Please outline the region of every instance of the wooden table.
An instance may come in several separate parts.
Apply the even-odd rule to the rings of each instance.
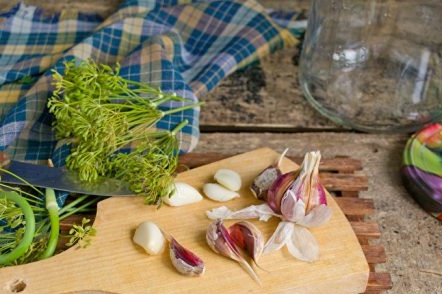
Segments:
[[[402,185],[400,175],[401,156],[408,134],[367,134],[354,132],[336,125],[316,113],[303,98],[298,85],[296,60],[297,48],[290,48],[267,57],[260,65],[227,78],[211,94],[199,98],[207,103],[201,109],[201,139],[193,153],[205,153],[203,160],[193,164],[200,164],[231,154],[244,152],[261,147],[269,147],[279,152],[289,147],[289,156],[300,158],[307,150],[320,149],[327,165],[336,171],[348,162],[340,157],[348,157],[353,164],[350,169],[339,170],[340,174],[347,173],[363,182],[351,182],[347,185],[329,188],[346,197],[363,198],[362,203],[369,203],[363,210],[346,212],[352,222],[374,271],[367,289],[368,293],[442,293],[441,279],[442,267],[442,235],[441,224],[426,213],[415,203]],[[89,11],[96,11],[105,15],[112,13],[120,1],[91,0],[87,1],[47,0],[44,4],[34,0],[25,3],[38,3],[55,12],[63,8],[77,8]],[[291,9],[295,7],[300,9],[308,7],[308,0],[284,0],[280,1],[262,0],[262,4],[268,7]],[[0,0],[0,9],[10,7],[11,1]]]

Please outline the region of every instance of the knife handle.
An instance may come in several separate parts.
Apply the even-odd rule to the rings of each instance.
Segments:
[[[7,169],[7,167],[8,167],[10,163],[10,159],[8,155],[5,153],[1,151],[0,152],[0,168]]]

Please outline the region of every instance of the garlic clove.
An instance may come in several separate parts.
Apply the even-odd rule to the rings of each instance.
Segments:
[[[267,200],[267,194],[270,187],[275,180],[281,175],[281,171],[278,167],[270,166],[269,167],[262,171],[254,180],[250,187],[250,189],[255,197],[256,198],[262,200]]]
[[[224,168],[217,170],[217,171],[214,176],[215,181],[226,188],[232,191],[239,191],[241,187],[242,183],[242,181],[240,176],[236,171],[229,169]]]
[[[267,196],[267,202],[271,209],[276,213],[281,214],[281,203],[282,199],[288,188],[296,178],[299,172],[295,171],[296,172],[290,172],[280,175],[269,188]]]
[[[170,256],[172,263],[177,270],[181,273],[185,275],[192,276],[199,276],[203,274],[205,270],[205,265],[202,259],[201,259],[192,252],[182,246],[173,238],[171,238],[169,245]]]
[[[133,237],[133,242],[142,247],[147,253],[151,255],[155,255],[161,253],[165,246],[166,241],[161,230],[154,222],[149,221],[145,221],[140,223],[137,228]]]
[[[267,201],[267,197],[268,191],[271,186],[275,181],[282,173],[279,167],[283,159],[288,151],[287,147],[280,156],[277,162],[263,170],[254,180],[250,187],[250,189],[255,197],[256,199]]]
[[[222,202],[228,201],[233,199],[239,197],[239,193],[230,190],[218,184],[214,183],[207,183],[203,185],[203,191],[206,196],[211,199],[215,201]]]
[[[230,235],[237,246],[246,251],[256,264],[262,254],[264,247],[264,238],[260,230],[254,225],[250,222],[246,221],[242,221],[236,223],[229,227],[229,231]]]
[[[206,234],[206,240],[210,248],[215,252],[224,256],[232,259],[238,262],[243,268],[258,284],[262,286],[262,284],[259,278],[255,272],[249,264],[244,258],[230,235],[228,231],[223,224],[222,220],[219,219],[212,222],[207,229]]]
[[[199,191],[192,186],[186,183],[182,182],[175,182],[173,187],[174,191],[172,193],[170,197],[165,197],[163,201],[170,206],[182,206],[201,201],[203,198]]]

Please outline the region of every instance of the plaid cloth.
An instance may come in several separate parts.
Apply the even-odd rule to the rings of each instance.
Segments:
[[[0,148],[15,159],[40,163],[51,157],[57,167],[62,165],[68,153],[66,146],[57,143],[51,128],[53,118],[46,108],[47,99],[51,96],[51,68],[63,72],[64,68],[63,61],[74,59],[78,62],[91,58],[98,62],[109,64],[121,63],[121,76],[129,79],[157,85],[165,92],[175,92],[180,96],[190,99],[194,103],[206,93],[214,88],[226,76],[257,61],[261,57],[296,41],[292,30],[299,28],[284,29],[273,20],[265,9],[255,1],[210,1],[160,0],[154,1],[130,0],[124,2],[114,14],[104,20],[97,15],[68,11],[49,16],[37,7],[19,4],[9,11],[0,14]],[[164,117],[156,126],[160,129],[171,129],[185,118],[190,122],[179,135],[181,152],[188,152],[196,146],[199,136],[199,108]],[[174,102],[164,107],[173,108],[178,105]]]

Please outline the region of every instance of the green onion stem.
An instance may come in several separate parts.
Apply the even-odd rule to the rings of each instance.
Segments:
[[[35,217],[32,209],[28,202],[24,198],[14,191],[1,191],[0,195],[3,195],[6,199],[16,203],[21,209],[25,218],[26,223],[25,226],[25,231],[22,239],[18,245],[11,251],[6,254],[0,254],[0,264],[3,265],[9,264],[13,262],[25,254],[32,242],[35,231]]]
[[[54,254],[58,242],[59,232],[59,216],[58,212],[59,208],[56,201],[55,192],[52,188],[46,188],[46,207],[48,211],[50,220],[51,226],[50,234],[46,249],[45,250],[40,257],[40,259],[44,259],[50,257]]]
[[[89,196],[87,195],[83,195],[79,197],[63,206],[59,211],[59,215],[61,215],[65,212],[69,210],[76,205],[81,202]]]
[[[88,207],[88,206],[97,202],[101,199],[98,198],[94,198],[84,204],[71,210],[65,210],[61,216],[60,214],[60,219],[63,219],[69,216],[78,212],[83,211],[83,209]]]

